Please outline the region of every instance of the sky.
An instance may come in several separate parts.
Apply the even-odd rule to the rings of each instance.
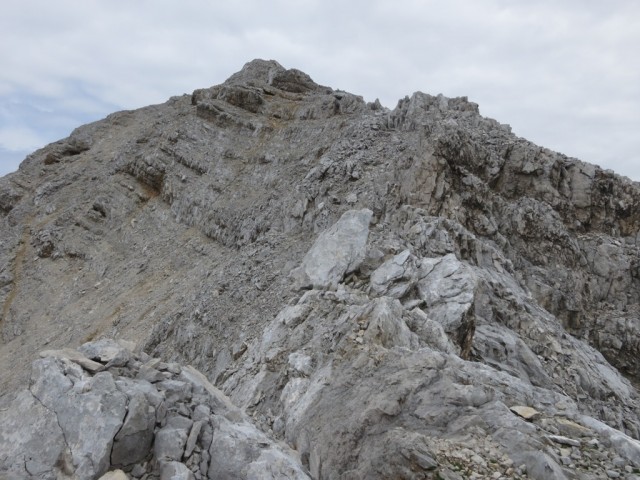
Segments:
[[[514,133],[540,145],[640,181],[640,2],[633,0],[270,0],[55,0],[2,0],[0,19],[0,176],[15,170],[27,154],[51,142],[68,136],[75,127],[106,117],[111,112],[165,102],[172,96],[221,83],[253,58],[274,59],[287,68],[302,69],[318,83],[362,95],[368,102],[378,98],[385,107],[394,108],[399,99],[416,91],[453,97],[462,95],[479,104],[481,114],[512,126]]]

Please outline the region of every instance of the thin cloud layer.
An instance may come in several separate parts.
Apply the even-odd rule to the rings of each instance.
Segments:
[[[317,82],[363,95],[368,101],[376,98],[392,109],[399,98],[418,90],[450,96],[466,95],[479,104],[482,114],[512,125],[514,132],[539,144],[640,180],[640,58],[635,51],[640,42],[640,6],[637,2],[581,0],[527,2],[511,0],[389,1],[259,1],[218,2],[157,0],[94,2],[33,0],[29,2],[7,0],[1,18],[0,69],[0,176],[16,168],[15,156],[68,135],[75,126],[101,118],[115,110],[136,108],[221,82],[252,58],[271,58],[309,73]]]

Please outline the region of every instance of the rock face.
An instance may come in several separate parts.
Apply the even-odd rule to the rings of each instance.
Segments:
[[[640,189],[637,183],[515,137],[507,126],[479,115],[478,106],[465,99],[415,93],[390,110],[348,93],[317,85],[307,74],[257,59],[219,85],[136,111],[116,113],[30,155],[16,173],[0,179],[0,363],[0,471],[18,478],[96,478],[106,473],[137,478],[442,478],[633,479],[640,475],[639,331],[640,327]],[[27,364],[44,349],[32,370],[29,390]]]
[[[33,363],[30,389],[20,392],[12,404],[0,413],[0,472],[20,478],[68,479],[123,478],[155,478],[168,479],[223,478],[308,479],[294,452],[270,439],[252,425],[249,419],[195,369],[161,362],[144,354],[137,355],[115,341],[100,341],[83,345],[81,351],[92,351],[96,359],[112,356],[129,358],[124,365],[112,366],[106,363],[104,372],[95,373],[82,367],[82,353],[55,355],[44,351],[44,358]],[[155,382],[145,380],[154,373]]]
[[[301,266],[293,272],[293,276],[297,278],[300,287],[335,288],[342,281],[345,274],[353,272],[364,259],[366,245],[372,213],[369,209],[365,209],[361,211],[347,211],[342,216],[333,226],[320,234],[312,247],[305,256]]]

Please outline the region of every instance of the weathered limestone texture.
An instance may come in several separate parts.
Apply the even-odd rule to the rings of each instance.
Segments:
[[[353,94],[316,84],[307,74],[272,61],[253,60],[223,83],[134,111],[117,112],[27,156],[17,172],[0,179],[0,478],[64,478],[207,479],[313,478],[317,479],[426,478],[638,479],[640,475],[640,362],[640,185],[614,173],[549,150],[514,135],[509,126],[480,115],[478,105],[464,97],[450,98],[417,92],[400,100],[392,110]]]

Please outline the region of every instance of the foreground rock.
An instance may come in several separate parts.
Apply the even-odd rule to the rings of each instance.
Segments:
[[[250,478],[254,479],[309,478],[294,454],[289,448],[270,439],[252,425],[248,418],[199,372],[193,368],[163,363],[144,354],[136,355],[118,342],[103,340],[81,346],[81,351],[91,354],[96,361],[118,358],[128,358],[116,366],[104,365],[104,370],[96,373],[86,368],[87,359],[82,353],[69,350],[44,352],[44,358],[34,362],[30,388],[20,393],[11,405],[0,413],[0,478],[83,479],[159,478],[163,479]]]
[[[221,386],[266,429],[296,448],[314,478],[333,478],[334,472],[348,472],[347,478],[455,478],[454,471],[466,478],[476,478],[597,479],[613,472],[621,476],[640,468],[640,442],[617,430],[604,430],[602,423],[588,415],[589,404],[580,405],[570,394],[571,372],[589,369],[579,388],[617,398],[628,428],[636,430],[638,399],[633,387],[589,345],[562,335],[559,325],[550,322],[549,314],[535,309],[530,295],[513,281],[506,259],[494,253],[494,265],[482,267],[458,260],[452,252],[438,256],[435,252],[452,251],[449,237],[403,236],[408,233],[431,230],[417,227],[436,220],[419,211],[404,211],[405,227],[385,237],[387,245],[401,245],[402,252],[391,257],[369,274],[359,271],[350,283],[305,292],[296,303],[283,308]],[[498,292],[506,292],[523,307],[517,332],[497,323],[487,323],[489,307],[500,308]],[[564,372],[554,367],[553,349],[562,351]],[[532,344],[526,332],[534,330],[538,336]],[[469,239],[475,238],[470,232],[459,231]],[[386,249],[384,243],[366,247]]]

